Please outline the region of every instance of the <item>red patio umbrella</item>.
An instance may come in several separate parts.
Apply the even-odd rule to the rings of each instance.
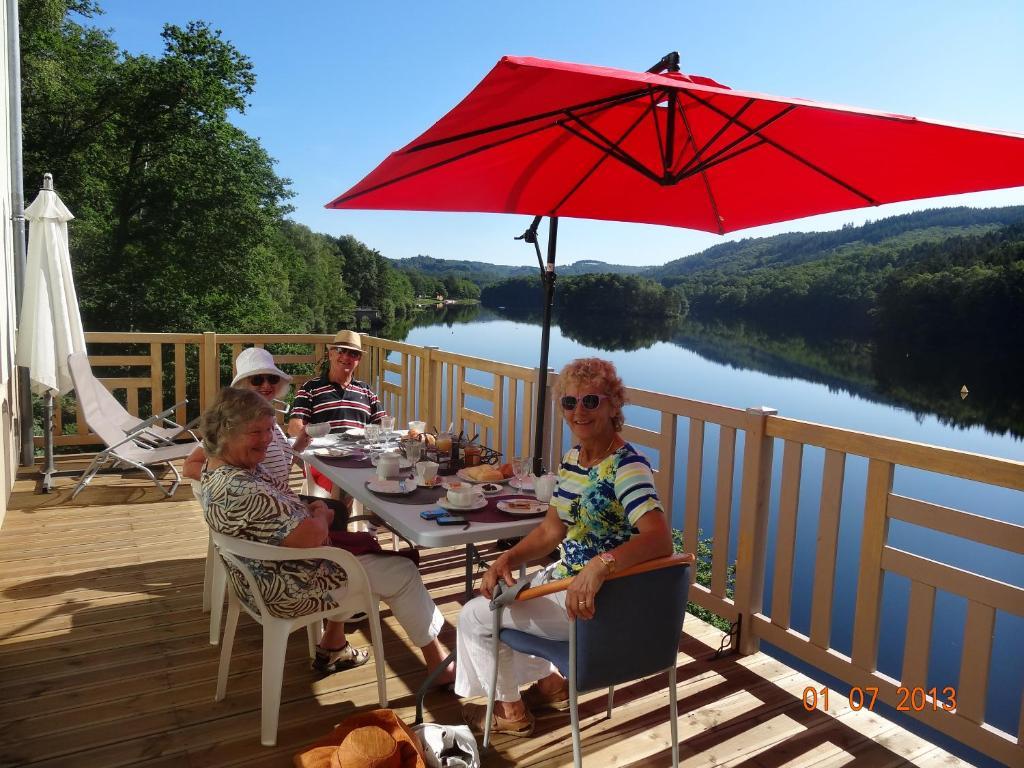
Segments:
[[[1024,185],[1024,135],[975,129],[851,107],[734,90],[707,78],[678,72],[678,54],[670,54],[646,73],[522,57],[506,57],[450,112],[407,146],[393,153],[360,182],[326,206],[332,208],[520,213],[538,216],[526,237],[535,244],[539,216],[551,217],[545,285],[541,375],[546,373],[558,216],[663,224],[721,233],[828,212],[921,198]],[[537,407],[536,456],[540,455],[543,420],[543,377]]]

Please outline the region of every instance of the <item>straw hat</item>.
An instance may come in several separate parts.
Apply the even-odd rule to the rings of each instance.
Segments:
[[[336,727],[330,735],[318,741],[316,745],[302,753],[295,755],[293,761],[296,768],[426,768],[426,763],[416,738],[391,709],[379,709],[350,717]]]
[[[275,366],[272,354],[262,348],[251,347],[241,351],[236,360],[236,374],[231,383],[232,387],[238,386],[240,382],[252,376],[262,374],[277,375],[280,379],[277,390],[274,396],[278,399],[283,398],[290,388],[292,377]]]
[[[360,334],[350,330],[341,330],[336,334],[332,343],[327,346],[332,347],[346,348],[362,352],[362,346]]]

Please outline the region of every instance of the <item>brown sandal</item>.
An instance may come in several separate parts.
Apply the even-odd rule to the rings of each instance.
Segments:
[[[566,688],[552,694],[547,694],[541,690],[538,683],[534,683],[522,693],[522,699],[530,710],[551,709],[563,712],[570,708],[568,689]]]
[[[532,735],[535,724],[535,719],[531,712],[527,710],[525,717],[519,720],[506,719],[494,711],[491,723],[491,734],[503,734],[521,737],[528,737]],[[483,733],[486,716],[486,705],[478,704],[464,704],[462,711],[464,721],[476,732]]]

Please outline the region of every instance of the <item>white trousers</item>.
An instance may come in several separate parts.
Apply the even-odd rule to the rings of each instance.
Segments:
[[[420,649],[437,637],[444,623],[443,616],[430,597],[424,585],[417,566],[406,557],[364,554],[356,556],[367,573],[373,594],[387,604],[395,617],[409,636],[411,642]],[[342,596],[347,587],[343,586],[333,592]]]
[[[480,596],[465,604],[460,614],[458,627],[455,693],[461,697],[485,696],[490,689],[495,663],[493,631],[493,613],[490,609],[488,599]],[[503,609],[502,627],[517,629],[547,638],[568,641],[570,632],[570,622],[564,606],[565,591],[515,603]],[[499,643],[497,657],[498,672],[495,697],[497,701],[510,702],[519,700],[521,686],[547,676],[557,669],[547,660],[514,651],[503,643]],[[531,586],[550,581],[549,572],[553,565],[532,575]]]

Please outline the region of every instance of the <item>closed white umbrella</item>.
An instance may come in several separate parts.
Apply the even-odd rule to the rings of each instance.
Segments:
[[[65,394],[74,388],[66,359],[72,352],[85,352],[86,346],[69,256],[67,222],[74,218],[52,187],[52,177],[46,173],[43,188],[35,200],[24,212],[29,225],[28,253],[26,269],[26,284],[17,339],[16,364],[29,368],[33,391],[42,395],[48,393]]]
[[[67,357],[74,352],[85,352],[86,346],[70,262],[67,222],[74,218],[53,189],[52,176],[46,173],[43,187],[36,199],[25,211],[25,218],[29,223],[29,240],[25,279],[25,288],[16,345],[16,364],[28,368],[33,392],[46,396],[47,422],[45,431],[46,467],[44,471],[44,490],[50,490],[50,476],[53,472],[52,453],[52,399],[55,394],[64,395],[73,388]]]

